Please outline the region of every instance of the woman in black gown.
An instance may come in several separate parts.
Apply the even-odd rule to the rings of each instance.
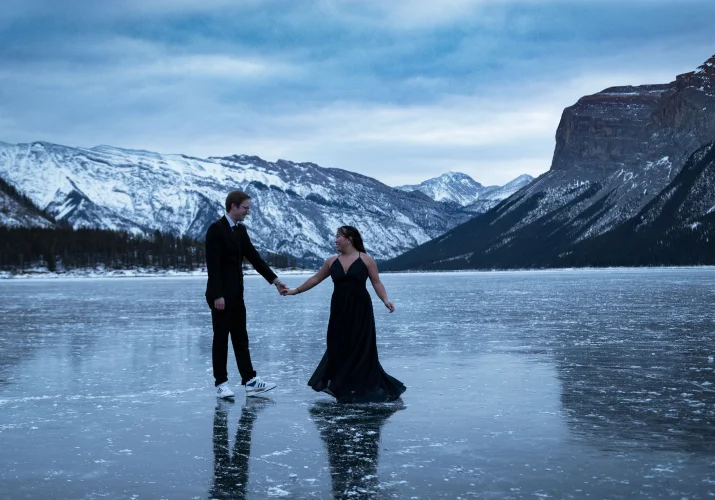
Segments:
[[[317,273],[295,289],[284,290],[283,295],[294,295],[309,290],[330,276],[334,284],[327,334],[327,350],[308,383],[315,391],[323,391],[333,396],[340,402],[382,402],[396,400],[406,389],[402,383],[385,372],[379,362],[376,343],[376,332],[371,298],[366,286],[368,276],[377,295],[392,313],[395,308],[387,296],[386,290],[380,280],[375,261],[365,251],[361,236],[357,229],[351,226],[342,226],[337,230],[335,242],[339,255],[328,258]]]

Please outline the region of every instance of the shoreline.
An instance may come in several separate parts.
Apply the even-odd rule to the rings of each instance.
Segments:
[[[164,278],[187,277],[207,277],[206,269],[198,269],[189,271],[145,269],[139,269],[112,270],[94,269],[78,269],[66,272],[51,272],[41,269],[34,269],[21,273],[14,273],[7,271],[0,271],[0,280],[8,280],[65,279],[87,279],[110,278]],[[274,273],[282,275],[297,275],[314,274],[316,270],[288,269],[274,268]],[[244,276],[259,275],[254,269],[244,270]]]
[[[66,272],[50,272],[42,268],[35,268],[23,273],[15,273],[8,271],[0,271],[0,281],[49,279],[90,279],[113,278],[166,278],[189,277],[207,277],[206,268],[187,271],[148,269],[146,268],[117,270],[91,269],[79,269]],[[509,269],[475,269],[453,270],[417,270],[395,271],[380,271],[384,275],[396,274],[405,275],[432,274],[505,273],[531,272],[535,273],[546,272],[583,272],[612,271],[663,270],[715,270],[715,265],[701,265],[699,266],[650,266],[628,267],[580,267],[558,268],[545,268],[531,269],[527,268]],[[310,275],[316,273],[318,269],[288,269],[274,268],[274,272],[279,275]],[[260,275],[254,269],[250,268],[243,271],[245,276]]]

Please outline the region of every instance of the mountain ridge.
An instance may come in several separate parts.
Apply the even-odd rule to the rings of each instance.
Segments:
[[[286,160],[268,162],[256,156],[240,155],[202,159],[179,154],[163,154],[142,150],[131,150],[103,145],[87,148],[68,147],[40,141],[25,144],[0,146],[0,176],[57,219],[73,226],[121,230],[136,234],[146,234],[156,230],[202,239],[209,224],[223,214],[223,201],[229,191],[240,189],[247,191],[253,198],[252,213],[247,220],[254,244],[264,251],[287,254],[308,263],[317,263],[334,252],[333,235],[338,226],[348,224],[360,226],[366,244],[377,260],[389,258],[438,235],[472,216],[469,212],[392,188],[370,177],[340,169],[321,167],[313,163],[296,163]]]

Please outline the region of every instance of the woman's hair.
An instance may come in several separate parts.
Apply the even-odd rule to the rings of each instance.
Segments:
[[[361,236],[359,232],[355,227],[351,226],[343,226],[338,229],[338,233],[351,241],[356,250],[365,253],[365,249],[363,241]]]

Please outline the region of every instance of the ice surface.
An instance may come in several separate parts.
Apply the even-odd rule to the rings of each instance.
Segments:
[[[336,405],[327,395],[315,393],[305,384],[323,353],[331,283],[295,297],[281,297],[257,275],[245,278],[253,362],[261,375],[280,384],[266,399],[217,403],[212,389],[210,317],[203,298],[204,277],[169,278],[10,280],[0,281],[0,498],[351,498],[704,498],[715,494],[715,376],[713,372],[715,268],[590,270],[382,275],[397,310],[392,315],[374,298],[381,361],[386,370],[409,386],[401,401],[388,405]],[[301,283],[306,276],[283,276],[290,287]],[[229,376],[236,382],[236,365],[229,362]]]

